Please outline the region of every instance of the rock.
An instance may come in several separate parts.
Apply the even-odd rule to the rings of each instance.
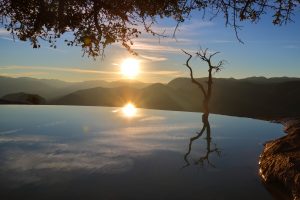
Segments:
[[[260,169],[259,172],[263,180],[266,184],[268,188],[272,188],[275,185],[280,185],[288,193],[289,199],[300,200],[300,119],[285,119],[280,121],[284,125],[284,129],[287,135],[275,140],[267,142],[263,151],[260,158],[259,165]]]

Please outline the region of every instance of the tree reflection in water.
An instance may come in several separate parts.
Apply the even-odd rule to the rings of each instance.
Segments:
[[[194,141],[198,139],[202,136],[205,131],[206,133],[206,139],[205,137],[206,143],[206,153],[198,159],[194,161],[194,164],[203,166],[205,161],[206,161],[209,166],[214,167],[216,166],[209,160],[210,153],[211,154],[215,152],[219,157],[221,154],[221,153],[220,149],[216,147],[216,144],[214,144],[214,148],[211,147],[212,138],[211,137],[211,129],[210,124],[208,118],[208,114],[203,114],[202,117],[203,126],[200,132],[197,132],[197,135],[193,137],[190,138],[190,141],[188,147],[188,152],[184,155],[184,159],[186,163],[182,168],[188,167],[190,164],[189,158],[188,158],[192,150],[192,145]]]

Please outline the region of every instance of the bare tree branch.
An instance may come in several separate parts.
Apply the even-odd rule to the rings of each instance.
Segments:
[[[189,69],[190,73],[190,75],[191,79],[194,84],[198,85],[198,86],[201,90],[204,96],[206,97],[207,95],[205,90],[202,84],[198,81],[194,79],[193,75],[193,71],[189,64],[190,61],[192,57],[192,55],[188,53],[182,49],[181,49],[185,54],[189,56],[189,57],[186,62],[185,66]]]
[[[212,62],[212,58],[216,55],[220,53],[221,52],[215,52],[210,54],[208,53],[208,49],[207,47],[204,51],[200,46],[200,49],[197,53],[196,51],[196,56],[197,56],[202,60],[206,62],[207,62],[207,63],[209,67],[209,69],[214,70],[217,72],[218,71],[220,71],[224,64],[225,64],[226,60],[221,60],[217,65],[213,65]]]

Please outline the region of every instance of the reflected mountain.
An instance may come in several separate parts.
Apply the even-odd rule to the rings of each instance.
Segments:
[[[220,149],[216,147],[216,144],[214,144],[214,148],[212,148],[211,144],[212,140],[211,133],[211,129],[210,124],[208,119],[208,115],[203,114],[202,117],[202,121],[203,125],[201,131],[196,133],[198,134],[197,135],[193,137],[190,138],[190,141],[188,147],[188,151],[184,156],[184,161],[187,163],[181,168],[184,168],[190,166],[191,164],[188,158],[192,150],[192,145],[194,141],[200,139],[204,132],[206,132],[206,139],[205,137],[206,143],[206,153],[198,159],[194,161],[194,164],[204,166],[204,162],[206,161],[208,165],[215,168],[215,166],[209,159],[210,154],[214,153],[215,152],[219,157],[221,154],[221,153]]]

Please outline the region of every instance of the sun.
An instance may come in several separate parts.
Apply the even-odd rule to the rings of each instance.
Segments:
[[[120,70],[121,70],[121,74],[126,78],[131,79],[135,78],[139,73],[140,71],[139,61],[135,59],[131,58],[127,58],[129,59],[126,59],[122,62]]]
[[[135,104],[129,103],[125,105],[122,109],[123,115],[127,117],[134,117],[136,115],[137,111],[136,107],[133,105]]]

